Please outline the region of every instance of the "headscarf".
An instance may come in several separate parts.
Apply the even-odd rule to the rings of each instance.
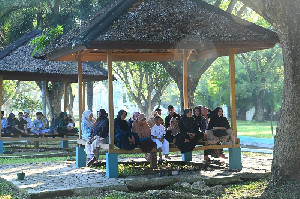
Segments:
[[[193,116],[195,119],[199,127],[202,123],[203,117],[201,114],[201,108],[197,106],[197,107],[194,108],[194,112]],[[199,112],[199,116],[196,116],[195,112],[196,108]]]
[[[183,122],[183,124],[187,132],[193,133],[194,131],[195,119],[192,117],[187,117],[187,114],[191,111],[193,110],[189,108],[190,109],[185,109],[184,112],[184,114],[182,118]]]
[[[132,127],[132,132],[133,132],[137,133],[140,138],[145,137],[150,137],[151,135],[151,130],[149,126],[146,122],[142,123],[140,122],[144,119],[146,119],[144,114],[142,113],[138,116],[137,121],[134,121]]]
[[[134,112],[132,118],[133,121],[137,120],[139,115],[140,115],[140,112]]]
[[[60,119],[64,119],[64,116],[67,116],[67,113],[65,112],[61,112],[59,116]]]
[[[120,126],[120,129],[127,131],[128,131],[129,127],[127,122],[126,120],[122,120],[121,117],[124,112],[126,112],[126,114],[128,113],[124,110],[120,110],[118,113],[117,118],[115,120],[115,124]]]
[[[10,126],[16,125],[14,124],[14,120],[13,117],[16,116],[12,113],[10,113],[8,118],[7,119],[8,125],[12,125]]]
[[[99,111],[100,115],[97,119],[97,122],[101,120],[106,119],[108,115],[106,111],[104,110],[106,109],[100,109]]]
[[[166,129],[169,130],[171,130],[172,133],[170,134],[174,135],[178,134],[180,131],[180,129],[176,118],[171,118],[170,122],[170,126]]]
[[[82,117],[82,123],[85,123],[87,127],[92,127],[93,126],[93,122],[89,120],[89,118],[92,113],[90,110],[87,110],[83,112]]]

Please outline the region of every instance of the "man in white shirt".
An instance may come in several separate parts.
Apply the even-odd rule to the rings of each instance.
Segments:
[[[30,113],[28,109],[25,109],[24,114],[24,115],[23,119],[26,120],[27,124],[27,129],[30,129],[32,125],[31,118],[29,116]]]

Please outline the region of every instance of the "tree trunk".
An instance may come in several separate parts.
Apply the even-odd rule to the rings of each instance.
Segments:
[[[91,82],[87,82],[87,100],[88,110],[91,110],[92,112],[93,108],[93,81],[89,81]]]
[[[51,118],[53,117],[53,114],[59,114],[61,111],[61,101],[64,91],[64,83],[62,82],[54,82],[50,83],[53,85],[50,87],[49,86],[49,82],[47,82],[46,85],[46,101],[48,106],[50,119]],[[42,89],[42,85],[41,82],[36,82],[40,89]]]
[[[299,68],[300,64],[300,55],[299,51],[300,47],[300,38],[299,23],[298,25],[298,31],[292,32],[290,29],[286,29],[279,32],[280,38],[284,38],[281,43],[282,44],[284,61],[284,69],[285,77],[284,84],[283,101],[280,116],[280,120],[275,138],[274,153],[272,168],[273,179],[276,181],[295,180],[300,180],[300,169],[299,171],[300,159],[299,153],[300,147],[300,132],[299,134],[300,124],[299,122],[300,112],[298,111],[300,100],[300,72]]]
[[[299,168],[300,162],[299,154],[300,146],[300,132],[299,134],[300,125],[299,121],[300,115],[300,111],[298,111],[300,100],[300,88],[299,84],[300,80],[300,72],[299,68],[300,64],[300,14],[299,10],[300,0],[287,1],[275,0],[266,0],[262,1],[254,0],[242,0],[242,2],[249,6],[254,10],[265,18],[275,29],[278,34],[283,51],[284,67],[284,83],[283,98],[280,115],[280,120],[275,138],[274,150],[272,166],[272,175],[275,182],[287,181],[300,179],[300,172]]]
[[[261,90],[257,93],[259,94],[256,94],[254,98],[255,102],[255,112],[253,118],[256,121],[260,122],[264,121],[264,95],[265,91],[263,90]]]
[[[74,94],[73,96],[72,89],[71,85],[69,85],[67,89],[68,91],[68,100],[67,109],[70,115],[72,115],[74,118],[73,111],[73,107],[75,96]]]
[[[238,120],[242,120],[245,121],[246,119],[246,114],[247,110],[243,108],[242,108],[238,110],[237,118]]]

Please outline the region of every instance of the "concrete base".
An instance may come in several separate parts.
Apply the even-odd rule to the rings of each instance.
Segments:
[[[83,167],[87,166],[86,165],[86,155],[85,150],[84,152],[85,147],[81,147],[77,146],[76,149],[76,168]]]
[[[117,178],[118,176],[118,154],[108,153],[106,153],[106,178]]]
[[[3,144],[3,140],[0,140],[0,154],[3,154],[4,152]]]
[[[182,153],[182,161],[183,161],[187,162],[192,161],[192,151],[186,153]]]
[[[68,140],[62,140],[61,142],[61,146],[63,149],[68,148],[69,148],[68,144]]]
[[[229,169],[234,170],[242,170],[241,153],[241,148],[229,148]]]

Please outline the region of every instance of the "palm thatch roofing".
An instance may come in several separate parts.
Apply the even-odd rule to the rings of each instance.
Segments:
[[[237,53],[246,52],[261,49],[272,48],[279,40],[277,34],[269,30],[244,20],[228,13],[214,6],[208,4],[200,0],[112,0],[111,3],[91,19],[72,31],[62,36],[57,41],[52,43],[46,51],[40,58],[45,58],[50,60],[75,61],[77,57],[77,52],[82,52],[81,61],[106,61],[106,49],[113,49],[112,58],[113,61],[161,61],[182,60],[183,49],[190,49],[189,60],[212,58],[229,54],[229,49],[233,48],[237,49]]]
[[[2,75],[4,80],[11,80],[34,81],[58,81],[77,82],[78,80],[77,64],[74,62],[64,62],[50,61],[33,58],[31,54],[34,48],[29,44],[32,39],[38,36],[42,33],[40,30],[33,30],[22,37],[18,40],[7,47],[0,52],[0,75]],[[107,79],[107,71],[95,63],[93,62],[83,62],[82,69],[83,73],[82,75],[83,79],[90,81],[99,81]]]

